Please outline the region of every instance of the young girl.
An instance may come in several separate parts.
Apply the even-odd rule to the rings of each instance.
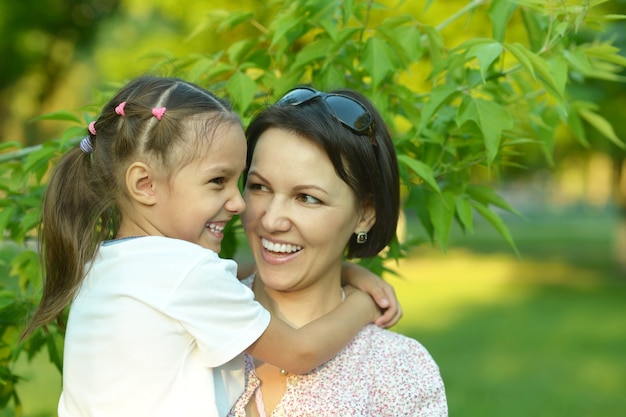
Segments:
[[[254,294],[237,280],[235,262],[218,258],[225,224],[246,207],[236,183],[245,167],[246,144],[240,120],[225,103],[204,89],[179,79],[143,77],[126,84],[106,106],[79,147],[64,155],[52,176],[44,199],[41,240],[45,279],[42,300],[23,336],[59,317],[71,302],[64,347],[63,391],[58,408],[58,416],[134,416],[223,416],[243,389],[242,361],[229,362],[245,352],[293,373],[305,373],[334,356],[365,325],[381,315],[369,296],[361,291],[348,291],[347,300],[326,316],[297,330],[274,318],[254,300]]]

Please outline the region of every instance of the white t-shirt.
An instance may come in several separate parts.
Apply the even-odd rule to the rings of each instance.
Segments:
[[[269,313],[257,303],[251,290],[237,280],[235,262],[218,258],[216,253],[185,241],[161,237],[142,237],[103,244],[70,309],[64,349],[63,388],[58,410],[59,417],[122,417],[223,416],[243,390],[243,358],[240,354],[264,332],[270,321]]]

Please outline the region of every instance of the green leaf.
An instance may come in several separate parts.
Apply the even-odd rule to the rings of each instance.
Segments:
[[[231,30],[235,27],[241,24],[249,21],[254,18],[254,12],[236,11],[229,11],[225,18],[222,19],[220,24],[217,29],[218,33],[225,30]]]
[[[384,42],[381,38],[375,37],[371,37],[366,42],[362,63],[372,78],[372,88],[376,89],[386,76],[393,72],[396,60],[388,44]]]
[[[241,114],[245,113],[252,102],[258,90],[256,83],[247,75],[241,72],[237,72],[232,76],[231,76],[227,83],[227,88],[230,97],[236,107]]]
[[[426,164],[421,161],[412,158],[405,154],[401,154],[397,156],[398,162],[403,164],[411,170],[434,190],[438,193],[442,192],[441,191],[433,175],[432,168]]]
[[[8,149],[15,151],[19,150],[23,148],[23,146],[21,143],[14,141],[6,141],[4,142],[0,142],[0,152],[2,152]]]
[[[473,214],[472,207],[468,199],[463,196],[459,196],[456,200],[456,213],[463,227],[471,233],[474,233]]]
[[[30,153],[27,157],[24,164],[24,168],[25,172],[30,172],[34,170],[39,164],[46,163],[58,154],[58,149],[54,146],[50,146],[50,141],[40,148]]]
[[[297,53],[293,62],[293,67],[298,68],[305,66],[315,61],[328,56],[328,50],[332,47],[333,43],[331,39],[327,38],[323,38],[312,42],[308,44],[304,47]]]
[[[299,17],[297,17],[292,14],[286,14],[282,16],[273,22],[272,27],[274,28],[274,32],[272,38],[270,47],[274,46],[284,38],[288,32],[297,27],[302,25],[306,20],[306,14],[301,13]]]
[[[394,16],[386,17],[383,21],[378,27],[378,29],[394,28],[408,24],[412,24],[416,21],[413,16],[407,14],[398,15]]]
[[[594,112],[590,110],[582,107],[579,111],[580,116],[611,141],[616,145],[622,149],[626,148],[625,144],[618,138],[613,128],[609,122],[605,118]]]
[[[409,63],[413,63],[419,61],[423,54],[423,50],[421,42],[421,35],[417,29],[413,26],[402,26],[404,27],[399,27],[390,32],[390,35],[394,41],[395,49],[399,51],[400,47],[404,52],[404,54]]]
[[[504,129],[510,129],[513,125],[513,121],[509,113],[499,103],[478,98],[473,98],[469,97],[462,103],[457,116],[457,124],[459,127],[470,120],[476,123],[483,136],[484,144],[487,151],[488,161],[491,164],[497,155],[500,145],[501,136]]]
[[[542,17],[540,14],[520,7],[519,9],[528,39],[532,51],[540,51],[544,42],[544,36],[546,36],[545,25],[541,22]],[[518,0],[517,0],[517,3],[522,3]],[[537,5],[541,7],[546,7],[544,6]]]
[[[589,142],[587,141],[586,134],[581,118],[579,114],[580,103],[575,102],[572,103],[570,112],[568,112],[568,125],[578,142],[584,146],[589,148]]]
[[[480,203],[473,201],[471,204],[481,216],[491,224],[512,248],[518,257],[520,256],[519,252],[509,231],[505,224],[499,216],[494,212],[484,205]]]
[[[224,74],[226,74],[234,70],[234,68],[232,65],[221,62],[217,62],[219,63],[215,63],[206,69],[204,74],[207,79],[213,79],[218,77]]]
[[[24,236],[37,227],[41,220],[41,211],[39,207],[37,207],[26,212],[22,217],[20,224],[20,233]]]
[[[432,194],[428,200],[428,210],[434,229],[437,240],[441,245],[443,252],[446,252],[447,243],[455,212],[455,196],[450,192],[446,191],[440,194]]]
[[[419,128],[419,131],[422,131],[430,121],[433,116],[445,102],[450,100],[460,93],[457,86],[453,84],[443,84],[435,87],[430,94],[429,99],[424,105],[422,112]]]
[[[556,99],[561,103],[563,100],[563,82],[557,83],[552,74],[552,70],[547,61],[540,56],[525,48],[520,48],[519,51],[525,55],[527,59],[531,62],[535,72],[539,75],[542,82],[547,91]]]
[[[12,291],[6,290],[0,290],[0,310],[1,310],[15,303],[17,300],[16,294]]]
[[[10,205],[8,206],[4,206],[0,212],[0,231],[5,231],[15,212],[15,207]]]
[[[510,0],[493,0],[490,8],[488,12],[492,25],[492,31],[494,39],[499,42],[503,42],[508,23],[516,7],[515,2]]]
[[[56,332],[55,332],[48,336],[46,342],[47,342],[48,352],[50,362],[54,364],[57,369],[62,373],[62,363],[63,341],[63,336]]]
[[[583,50],[579,49],[572,50],[574,51],[566,50],[564,52],[564,56],[574,69],[575,69],[583,74],[588,74],[592,72],[593,68],[590,61],[588,57]]]
[[[342,3],[343,3],[342,12],[342,22],[345,26],[353,15],[354,5],[354,1],[356,0],[343,0]]]
[[[433,73],[437,74],[444,69],[445,59],[445,51],[444,42],[441,34],[438,30],[431,26],[426,25],[422,27],[428,39],[428,44],[427,46],[430,54],[430,58],[432,62],[433,69]]]
[[[242,62],[247,54],[258,44],[258,39],[245,39],[233,43],[228,47],[227,52],[228,57],[230,62],[236,65]]]
[[[531,75],[535,80],[536,78],[535,70],[532,63],[530,59],[526,56],[525,47],[518,43],[505,43],[504,46],[517,60]]]
[[[31,121],[49,120],[64,121],[68,121],[75,122],[81,124],[82,120],[75,114],[69,111],[65,110],[60,110],[62,111],[58,111],[34,117]]]
[[[503,48],[501,44],[497,42],[485,43],[473,46],[466,54],[466,58],[471,58],[476,57],[478,61],[482,80],[485,82],[486,78],[486,74],[489,68],[493,63],[493,62],[499,58],[502,52]]]
[[[556,134],[556,127],[559,121],[558,113],[553,109],[547,108],[549,109],[534,109],[529,115],[529,120],[535,132],[541,146],[541,149],[546,159],[550,166],[554,165],[553,157]]]
[[[427,202],[433,192],[427,187],[420,185],[409,187],[409,193],[404,207],[413,210],[414,210],[420,223],[427,234],[430,241],[434,241],[434,231],[431,219],[427,209]]]
[[[608,43],[595,43],[593,44],[586,44],[581,46],[587,56],[599,59],[605,61],[613,63],[622,67],[626,67],[626,57],[620,55],[620,49]]]
[[[555,55],[548,61],[547,61],[550,67],[550,73],[552,76],[554,85],[558,93],[559,97],[565,97],[565,91],[568,80],[568,75],[569,68],[568,64],[566,60],[563,56],[559,55]],[[563,102],[562,100],[559,100],[562,109],[564,109]]]
[[[493,188],[485,186],[475,185],[469,185],[466,189],[467,195],[471,197],[473,200],[477,201],[486,206],[491,204],[507,211],[515,214],[519,216],[523,216],[522,215],[500,196],[496,194]]]
[[[338,34],[338,27],[336,22],[332,19],[324,19],[318,22],[318,23],[320,27],[324,29],[324,30],[333,41],[336,41]]]
[[[349,27],[347,28],[343,28],[339,31],[335,40],[335,44],[332,47],[332,51],[335,51],[340,48],[347,44],[350,39],[354,37],[357,33],[361,32],[361,28],[355,27],[357,28]]]
[[[319,83],[318,84],[319,88],[326,91],[334,88],[337,86],[345,85],[345,72],[342,67],[337,66],[333,61],[327,61],[322,68],[318,76]]]
[[[385,41],[389,43],[399,61],[407,67],[412,63],[419,60],[423,53],[422,46],[421,34],[417,27],[417,23],[413,17],[409,15],[401,15],[387,18],[375,29]]]

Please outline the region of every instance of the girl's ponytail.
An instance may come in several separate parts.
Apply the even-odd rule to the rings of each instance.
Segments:
[[[38,327],[60,318],[66,306],[70,304],[86,272],[85,267],[95,254],[100,242],[107,238],[106,233],[111,229],[101,222],[112,221],[107,214],[112,212],[107,208],[113,203],[106,197],[107,193],[100,193],[90,174],[90,154],[85,151],[84,146],[73,149],[61,158],[52,175],[45,193],[39,235],[39,246],[41,259],[44,291],[41,301],[31,320],[21,336],[23,340]]]

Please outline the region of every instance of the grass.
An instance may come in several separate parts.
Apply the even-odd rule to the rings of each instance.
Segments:
[[[614,258],[613,233],[619,221],[615,213],[574,211],[565,213],[545,213],[526,222],[508,221],[523,258],[518,260],[500,238],[481,232],[481,238],[453,235],[455,249],[444,255],[438,250],[418,249],[396,267],[403,279],[391,279],[405,310],[405,317],[394,329],[419,340],[427,347],[440,366],[447,392],[450,415],[504,417],[530,416],[621,417],[626,406],[626,280]]]
[[[529,214],[526,221],[515,218],[506,219],[522,255],[519,260],[502,239],[486,225],[477,224],[477,235],[467,237],[454,230],[448,253],[424,247],[417,249],[396,268],[402,278],[391,278],[404,309],[404,317],[394,330],[415,338],[425,345],[439,364],[446,387],[451,416],[479,417],[621,417],[626,407],[626,273],[620,270],[614,258],[613,235],[620,219],[613,211],[578,208],[562,212],[544,211]],[[60,378],[43,357],[32,364],[21,363],[20,367],[28,381],[20,387],[25,417],[45,417],[54,415],[60,389]],[[416,234],[420,229],[409,219],[408,235]],[[11,416],[6,409],[0,416]]]

